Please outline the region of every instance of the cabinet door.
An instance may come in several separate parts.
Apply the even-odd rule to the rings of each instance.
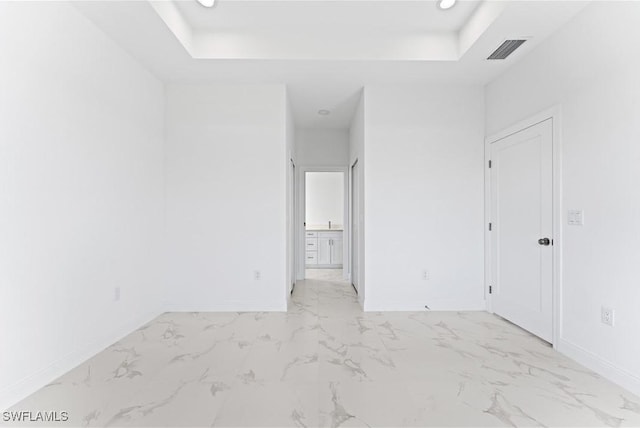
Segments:
[[[331,239],[331,264],[336,265],[343,265],[343,239]]]
[[[330,238],[318,238],[318,250],[317,263],[320,265],[327,265],[331,264],[331,253]]]

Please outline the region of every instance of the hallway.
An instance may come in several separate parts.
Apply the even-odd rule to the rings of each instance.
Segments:
[[[288,313],[166,313],[112,346],[15,406],[12,410],[69,411],[70,421],[55,426],[379,426],[640,426],[640,399],[552,350],[547,344],[501,319],[484,312],[362,313],[354,290],[348,283],[309,279],[297,284]]]

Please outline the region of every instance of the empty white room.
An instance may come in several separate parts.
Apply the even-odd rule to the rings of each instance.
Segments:
[[[76,1],[0,1],[0,426],[327,427],[453,426],[640,427],[640,24],[640,1],[506,0],[80,0]]]

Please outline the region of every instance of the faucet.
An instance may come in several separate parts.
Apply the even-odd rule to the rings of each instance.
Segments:
[[[328,221],[329,229],[331,229],[331,221],[330,220]]]

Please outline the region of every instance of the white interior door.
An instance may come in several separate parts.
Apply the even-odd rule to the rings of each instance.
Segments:
[[[547,341],[552,342],[552,290],[553,286],[552,263],[553,227],[552,220],[552,160],[553,144],[552,119],[548,119],[491,144],[491,182],[492,264],[491,305],[494,312]]]
[[[358,162],[356,161],[351,169],[351,217],[351,261],[350,265],[351,271],[351,280],[354,287],[358,292],[358,272],[359,266],[358,262],[359,238],[359,233],[358,220],[360,215],[359,211],[359,193]]]

